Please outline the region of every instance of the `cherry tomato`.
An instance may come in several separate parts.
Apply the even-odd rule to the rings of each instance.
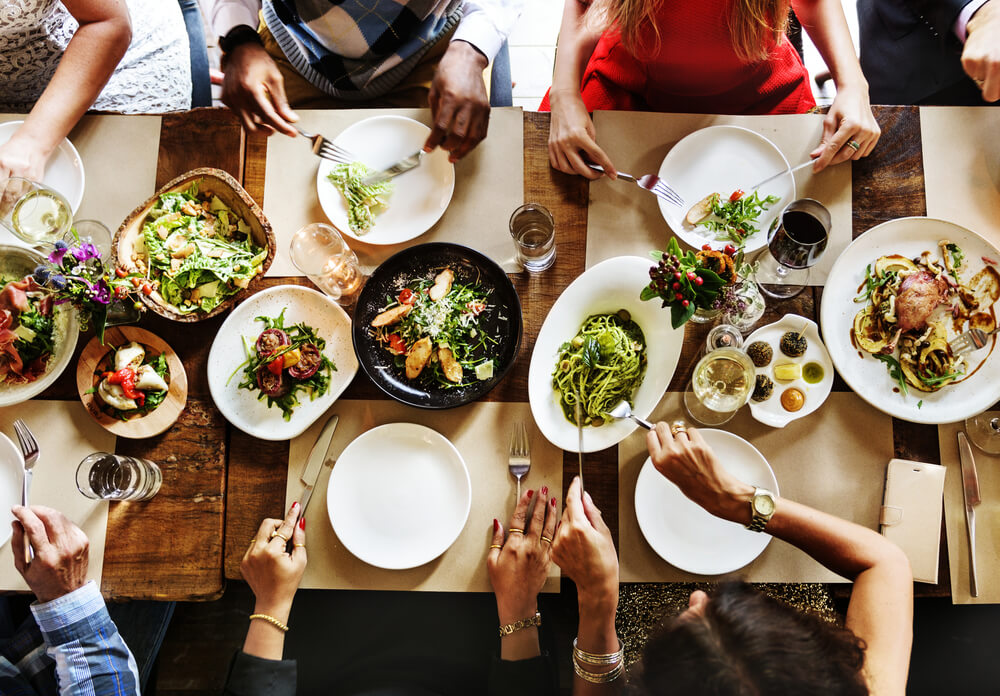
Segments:
[[[399,334],[393,333],[388,336],[389,344],[390,349],[401,354],[406,352],[406,344]]]
[[[477,316],[486,308],[486,304],[480,300],[473,300],[468,302],[466,306],[468,310]]]
[[[736,201],[743,197],[744,193],[742,189],[736,189],[731,195],[729,199],[732,203]]]
[[[143,284],[141,288],[141,292],[145,295],[151,295],[153,290],[151,284],[147,282]]]
[[[416,298],[415,294],[410,288],[405,288],[399,293],[398,300],[401,304],[413,304]]]
[[[731,244],[727,244],[724,248],[724,253],[731,256],[735,254],[736,252],[736,247]]]
[[[138,288],[141,284],[143,282],[141,278],[137,277],[132,277],[131,281],[134,287]]]
[[[284,367],[284,361],[283,357],[279,357],[267,363],[267,368],[270,373],[274,375],[281,375],[282,371]]]
[[[118,278],[124,278],[128,275],[127,271],[123,268],[119,267],[117,267],[115,271],[116,274]]]
[[[702,245],[701,249],[704,251],[710,251],[712,248],[710,244],[707,243]]]

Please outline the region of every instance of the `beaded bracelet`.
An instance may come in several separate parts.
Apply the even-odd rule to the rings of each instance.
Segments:
[[[511,624],[503,625],[499,627],[499,634],[501,638],[528,627],[541,625],[541,616],[537,611],[533,616],[519,620]]]
[[[589,653],[578,648],[577,643],[577,638],[574,638],[573,645],[573,658],[581,663],[593,666],[603,666],[612,665],[621,662],[623,657],[623,647],[619,638],[619,648],[616,652],[604,654]]]
[[[272,616],[265,614],[251,614],[249,617],[250,620],[259,619],[263,620],[269,623],[279,629],[283,632],[287,632],[290,627]]]

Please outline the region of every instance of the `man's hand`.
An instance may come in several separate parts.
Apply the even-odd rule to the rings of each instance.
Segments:
[[[47,602],[72,592],[85,584],[88,565],[89,542],[84,532],[57,510],[41,506],[24,507],[15,505],[11,510],[16,519],[13,523],[12,549],[15,567],[25,580],[40,602]],[[26,538],[34,550],[34,559],[26,563]]]
[[[263,47],[255,43],[245,43],[238,46],[226,58],[223,82],[222,101],[240,117],[246,130],[254,133],[259,129],[269,135],[276,131],[292,137],[298,134],[291,124],[299,119],[290,107],[285,94],[282,75],[273,60]]]
[[[430,88],[429,103],[433,120],[433,128],[424,146],[424,151],[429,152],[439,146],[450,152],[449,161],[455,162],[465,156],[487,135],[490,107],[482,74],[488,64],[486,57],[466,41],[457,40],[451,42],[439,64]]]
[[[973,79],[980,88],[985,101],[994,102],[1000,99],[1000,0],[990,0],[974,13],[967,26],[967,38],[961,59],[963,68],[969,77]]]

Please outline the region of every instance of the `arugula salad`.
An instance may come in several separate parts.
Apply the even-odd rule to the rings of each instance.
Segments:
[[[340,191],[344,198],[348,209],[348,222],[350,230],[356,234],[363,235],[369,232],[375,224],[375,216],[388,206],[388,199],[395,187],[391,180],[366,186],[361,183],[363,178],[373,171],[358,161],[347,164],[338,164],[327,176],[328,180]]]
[[[249,285],[250,281],[261,272],[268,250],[254,243],[249,225],[239,217],[216,195],[199,191],[199,182],[195,181],[186,191],[161,194],[158,202],[149,212],[142,228],[145,257],[133,259],[140,270],[150,279],[153,290],[159,292],[163,299],[181,313],[210,312],[224,301]]]
[[[737,248],[742,248],[748,238],[759,231],[756,223],[762,213],[781,199],[777,196],[769,195],[763,198],[755,191],[748,196],[741,190],[737,189],[728,198],[717,192],[707,196],[692,207],[685,218],[688,223],[700,227],[704,227],[714,234],[715,239],[733,242]]]
[[[311,401],[325,394],[329,389],[332,371],[338,370],[334,362],[323,353],[327,341],[317,335],[316,330],[303,322],[286,327],[283,308],[277,317],[257,316],[255,320],[263,323],[265,328],[257,337],[252,348],[243,337],[246,360],[239,365],[227,381],[227,385],[242,368],[244,374],[238,388],[258,392],[258,400],[267,402],[268,408],[275,406],[281,409],[284,421],[289,421],[295,408],[300,405],[299,393],[305,393]]]

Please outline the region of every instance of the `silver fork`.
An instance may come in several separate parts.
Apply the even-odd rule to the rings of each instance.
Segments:
[[[619,171],[618,178],[636,183],[639,187],[649,191],[660,198],[665,200],[679,207],[684,207],[684,199],[664,181],[656,175],[649,174],[636,178],[629,174]],[[588,163],[588,166],[595,170],[603,173],[604,169],[602,166]]]
[[[357,160],[350,152],[337,145],[330,140],[321,135],[313,135],[297,127],[296,128],[300,135],[311,141],[312,145],[312,152],[319,157],[325,159],[338,163],[347,164]]]
[[[517,500],[520,500],[521,492],[521,480],[529,472],[531,463],[530,458],[530,446],[526,429],[523,422],[519,422],[512,430],[509,451],[508,470],[517,480]]]
[[[28,506],[30,489],[33,475],[32,470],[40,455],[40,450],[36,440],[27,425],[21,420],[14,420],[14,427],[22,453],[24,462],[24,475],[22,491],[21,506]],[[34,557],[33,550],[26,540],[26,562],[30,562]]]
[[[948,344],[952,354],[957,356],[977,350],[985,346],[988,338],[997,332],[997,328],[987,332],[977,328],[971,328],[966,332],[959,335]]]

